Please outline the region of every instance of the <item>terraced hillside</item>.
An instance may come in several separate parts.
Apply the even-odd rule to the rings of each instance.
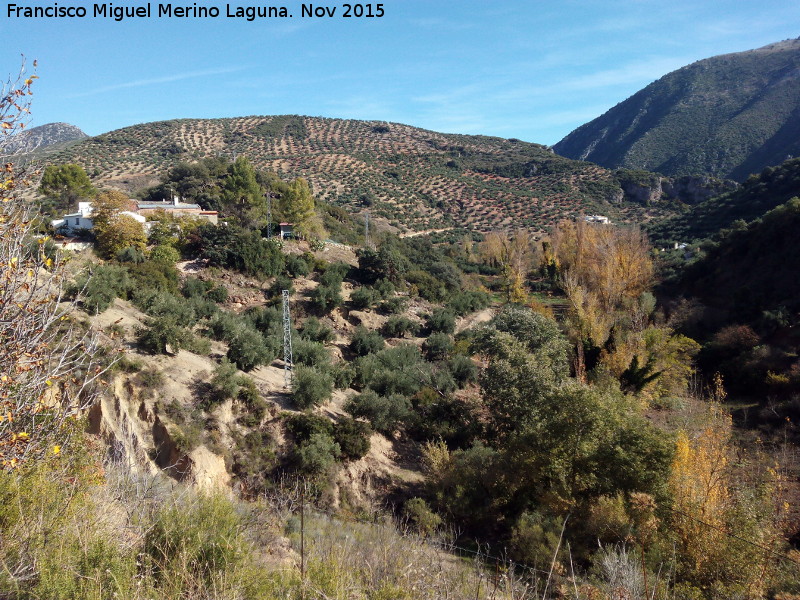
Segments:
[[[260,168],[274,171],[284,178],[307,177],[319,198],[357,211],[369,208],[372,214],[406,230],[466,228],[482,231],[508,227],[544,230],[563,217],[585,213],[602,213],[616,220],[642,221],[671,213],[669,202],[647,206],[627,201],[615,174],[595,165],[559,157],[543,146],[510,139],[442,134],[401,124],[293,116],[258,116],[227,119],[185,119],[132,126],[90,138],[46,157],[46,163],[78,162],[99,184],[127,186],[153,178],[178,162],[216,155],[229,157],[244,154]]]

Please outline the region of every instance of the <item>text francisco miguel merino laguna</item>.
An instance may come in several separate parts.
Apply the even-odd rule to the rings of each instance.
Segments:
[[[178,18],[217,18],[221,16],[232,18],[243,18],[250,21],[260,18],[293,18],[287,7],[275,6],[239,6],[226,3],[223,8],[212,5],[199,5],[196,2],[190,5],[177,5],[169,3],[147,4],[136,6],[115,5],[111,3],[102,3],[83,6],[79,5],[61,6],[57,3],[32,6],[11,3],[7,4],[7,18],[105,18],[120,21],[129,18],[146,18],[155,17]],[[383,16],[383,4],[369,4],[333,6],[302,4],[300,17],[368,16],[379,17]]]

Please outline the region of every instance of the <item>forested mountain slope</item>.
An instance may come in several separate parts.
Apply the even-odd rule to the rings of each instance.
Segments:
[[[690,242],[710,237],[723,229],[729,228],[738,220],[751,222],[793,197],[800,195],[800,159],[791,159],[775,168],[769,167],[765,169],[758,175],[751,176],[741,187],[698,204],[683,214],[653,225],[649,231],[651,239],[655,244],[678,242]]]
[[[800,154],[800,38],[744,52],[722,55],[699,61],[664,76],[599,117],[575,130],[553,147],[560,155],[590,161],[610,168],[625,167],[659,172],[669,176],[706,174],[743,181],[751,174]]]

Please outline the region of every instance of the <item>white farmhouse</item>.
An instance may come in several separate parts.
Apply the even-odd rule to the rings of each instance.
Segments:
[[[91,216],[92,210],[91,202],[78,202],[78,211],[64,216],[60,219],[51,220],[51,226],[58,232],[68,236],[74,235],[82,230],[92,230],[94,226],[93,221]],[[143,224],[146,222],[146,217],[130,211],[124,211],[119,214],[132,217],[137,221]]]

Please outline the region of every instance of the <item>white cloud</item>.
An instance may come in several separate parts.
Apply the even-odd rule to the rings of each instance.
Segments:
[[[96,88],[75,94],[64,96],[67,98],[77,98],[86,97],[108,92],[131,88],[144,87],[195,78],[227,74],[242,71],[247,67],[238,67],[220,68],[189,72],[153,78],[136,80],[109,85]]]

